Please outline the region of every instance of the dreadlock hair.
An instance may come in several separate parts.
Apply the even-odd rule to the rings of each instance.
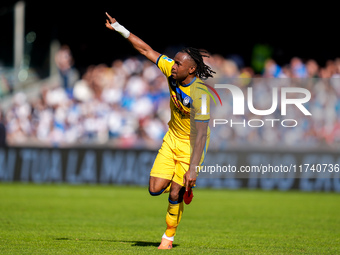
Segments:
[[[206,79],[210,77],[213,77],[213,74],[216,73],[216,72],[212,70],[209,66],[204,63],[203,58],[204,57],[209,57],[208,52],[205,50],[198,49],[190,47],[186,48],[185,48],[180,52],[186,53],[193,59],[197,66],[196,69],[196,75],[201,79]]]

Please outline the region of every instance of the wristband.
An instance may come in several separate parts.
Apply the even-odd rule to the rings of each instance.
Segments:
[[[127,38],[129,37],[130,33],[125,27],[121,25],[116,21],[117,22],[111,23],[111,26],[124,37]]]

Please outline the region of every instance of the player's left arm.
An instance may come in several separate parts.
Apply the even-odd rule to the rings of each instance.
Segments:
[[[184,183],[186,187],[186,190],[188,190],[194,186],[197,178],[196,166],[199,166],[200,161],[202,156],[205,145],[206,144],[208,127],[208,122],[195,121],[197,122],[195,122],[197,133],[193,147],[193,151],[191,157],[189,169],[185,174],[184,177]]]

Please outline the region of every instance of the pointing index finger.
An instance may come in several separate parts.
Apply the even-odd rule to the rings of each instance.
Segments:
[[[106,12],[107,17],[110,19],[111,22],[112,18],[107,12]]]

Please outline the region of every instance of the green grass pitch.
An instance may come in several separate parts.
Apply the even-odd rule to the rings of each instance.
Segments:
[[[156,250],[165,229],[165,215],[167,207],[167,194],[155,198],[149,195],[146,187],[110,186],[83,185],[79,186],[57,185],[0,184],[0,254],[158,254],[162,253],[181,254],[340,254],[340,194],[330,193],[313,193],[246,190],[212,190],[195,188],[193,203],[185,207],[183,217],[175,238],[174,247],[171,251],[162,251]]]

